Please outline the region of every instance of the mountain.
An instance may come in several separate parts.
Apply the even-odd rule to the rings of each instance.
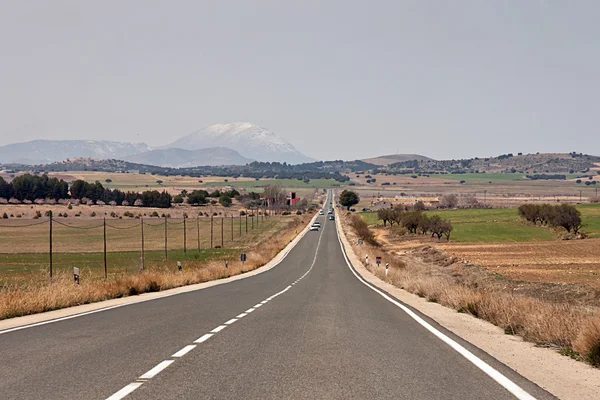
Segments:
[[[0,146],[0,162],[5,164],[14,163],[28,164],[32,165],[49,163],[72,158],[122,159],[130,155],[149,151],[149,146],[143,143],[127,143],[108,141],[78,140],[34,140],[29,142],[19,143]]]
[[[176,148],[160,149],[153,150],[125,157],[125,161],[141,164],[153,165],[162,167],[181,168],[200,166],[244,165],[253,161],[242,156],[237,151],[222,147],[215,147],[196,150],[188,150]]]
[[[247,157],[260,161],[272,161],[285,162],[292,164],[297,164],[315,161],[296,150],[293,145],[269,130],[250,123],[231,123],[213,125],[200,130],[179,139],[163,148],[176,148],[192,150],[213,147],[224,147],[235,150]]]
[[[391,155],[381,156],[362,160],[362,161],[373,164],[377,165],[384,166],[395,163],[405,161],[410,161],[414,160],[421,161],[432,161],[433,159],[420,155],[416,154],[395,154]]]

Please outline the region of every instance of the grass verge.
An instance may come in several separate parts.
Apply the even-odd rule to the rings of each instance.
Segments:
[[[351,223],[345,216],[342,221],[348,238],[360,260],[365,260],[367,254],[372,261],[377,256],[381,256],[390,263],[390,269],[386,278],[384,267],[377,268],[372,262],[364,267],[386,282],[431,301],[485,320],[503,329],[508,334],[520,335],[524,340],[543,346],[557,348],[563,354],[575,355],[595,366],[600,368],[600,311],[595,307],[578,306],[574,304],[553,302],[501,290],[485,281],[461,282],[432,265],[389,253],[380,247],[371,246],[366,243],[360,246],[356,245],[357,233],[350,229]]]
[[[191,260],[185,264],[184,272],[179,272],[174,268],[162,264],[132,275],[117,274],[109,276],[107,280],[85,280],[78,286],[73,284],[73,275],[63,270],[56,274],[52,284],[41,285],[36,281],[32,281],[30,285],[6,286],[0,291],[0,319],[10,318],[54,310],[62,308],[150,292],[154,292],[228,277],[254,270],[264,265],[283,249],[301,231],[311,215],[305,215],[301,218],[289,218],[288,223],[262,237],[260,241],[248,245],[246,251],[248,260],[243,266],[239,261],[230,263],[226,270],[223,260]]]

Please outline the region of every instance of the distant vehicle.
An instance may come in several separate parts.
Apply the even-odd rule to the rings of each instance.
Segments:
[[[321,226],[320,222],[316,221],[317,222],[314,222],[312,226],[320,227]]]
[[[330,215],[329,218],[329,220],[333,220],[336,218],[332,215]]]
[[[324,215],[324,211],[322,210],[320,210],[319,213],[319,215]]]
[[[333,210],[331,208],[328,212],[328,214],[333,214]]]
[[[319,227],[318,226],[314,226],[314,225],[310,227],[310,231],[319,231]]]

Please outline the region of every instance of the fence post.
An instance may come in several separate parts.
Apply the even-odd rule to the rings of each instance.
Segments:
[[[186,224],[186,220],[187,218],[185,214],[184,215],[183,223],[184,235],[184,255],[187,255],[187,235]]]
[[[224,221],[225,217],[223,216],[221,220],[221,248],[225,247],[224,246]]]
[[[200,245],[200,231],[199,216],[197,216],[197,241],[198,251],[199,253],[201,248]]]
[[[106,218],[104,218],[103,223],[103,243],[104,247],[103,248],[104,265],[104,269],[105,281],[107,278],[107,253],[106,234]]]
[[[142,249],[142,264],[141,269],[144,270],[145,268],[145,244],[144,229],[144,225],[143,216],[141,219],[141,229]]]
[[[50,283],[52,283],[53,273],[53,216],[52,211],[50,211],[50,215],[49,234],[49,265]]]
[[[165,239],[165,261],[169,260],[168,259],[168,241],[167,222],[167,216],[165,215],[164,221]]]
[[[210,233],[211,231],[210,240],[210,247],[212,250],[213,246],[213,217],[211,214],[211,221],[210,219],[211,226]]]

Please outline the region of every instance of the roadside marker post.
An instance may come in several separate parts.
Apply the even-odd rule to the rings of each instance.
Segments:
[[[227,271],[228,268],[228,260],[225,261],[225,267]]]
[[[180,261],[177,262],[178,271],[181,272],[182,272],[182,265]]]
[[[74,267],[74,283],[77,285],[81,284],[80,283],[80,271],[78,267]]]
[[[242,253],[240,258],[243,266],[246,261],[247,259],[247,257],[246,253]]]
[[[369,259],[368,255],[365,256],[366,264],[367,266],[369,263]]]
[[[387,277],[388,275],[389,263],[386,263],[385,268],[385,276]]]

